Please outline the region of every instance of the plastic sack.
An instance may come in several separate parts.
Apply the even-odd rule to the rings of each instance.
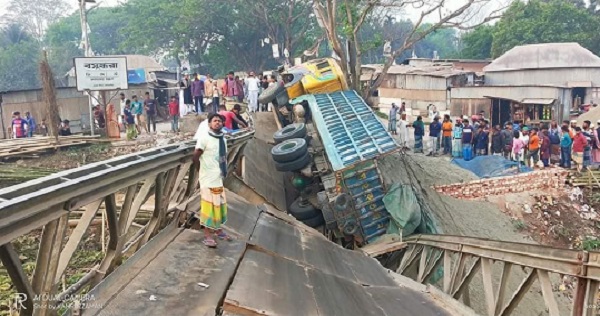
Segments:
[[[411,185],[393,184],[385,195],[383,199],[384,204],[391,217],[387,231],[388,234],[394,234],[401,235],[404,237],[414,234],[417,230],[424,228],[422,219],[422,211]]]

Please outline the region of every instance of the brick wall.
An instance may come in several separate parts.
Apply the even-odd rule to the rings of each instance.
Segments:
[[[500,195],[510,193],[514,193],[551,188],[559,188],[564,185],[568,174],[568,170],[556,169],[543,170],[520,174],[519,175],[477,180],[464,183],[436,186],[433,188],[438,192],[450,196],[462,199],[474,199],[492,195]]]

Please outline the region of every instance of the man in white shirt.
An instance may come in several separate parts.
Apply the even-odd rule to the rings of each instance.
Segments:
[[[408,149],[409,138],[408,123],[407,121],[401,118],[398,122],[397,127],[398,125],[398,134],[400,137],[400,145],[401,145],[403,149]]]
[[[248,94],[249,111],[252,112],[256,112],[258,109],[258,101],[259,87],[260,83],[259,79],[255,77],[255,73],[254,72],[250,72],[249,77],[245,79],[246,90]]]
[[[201,205],[200,210],[196,216],[205,228],[204,233],[205,237],[203,243],[210,248],[214,248],[218,245],[213,237],[213,233],[220,239],[229,241],[232,238],[224,232],[221,226],[227,221],[227,206],[224,188],[223,181],[227,173],[227,152],[226,141],[222,130],[225,118],[217,113],[209,113],[207,120],[208,129],[199,129],[200,133],[198,137],[193,159],[194,166],[199,169],[199,178],[201,193]]]
[[[125,95],[124,93],[120,93],[120,115],[118,116],[118,120],[119,128],[122,129],[124,125],[124,118],[125,114],[124,111],[126,104],[126,100]]]

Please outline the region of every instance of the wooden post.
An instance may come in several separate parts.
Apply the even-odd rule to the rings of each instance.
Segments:
[[[3,95],[0,91],[0,128],[2,129],[2,133],[3,139],[5,139],[7,138],[5,125],[3,120],[4,118],[3,113],[3,109],[2,105],[3,101]]]

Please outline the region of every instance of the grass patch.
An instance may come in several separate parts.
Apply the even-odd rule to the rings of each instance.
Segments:
[[[589,251],[596,251],[600,250],[600,240],[594,238],[586,237],[582,242],[581,246],[582,250]]]
[[[522,220],[514,220],[513,218],[512,222],[514,227],[517,231],[521,231],[524,230],[527,226],[527,224]]]
[[[379,111],[374,111],[377,116],[384,119],[388,120],[389,118],[390,117],[386,114]]]

